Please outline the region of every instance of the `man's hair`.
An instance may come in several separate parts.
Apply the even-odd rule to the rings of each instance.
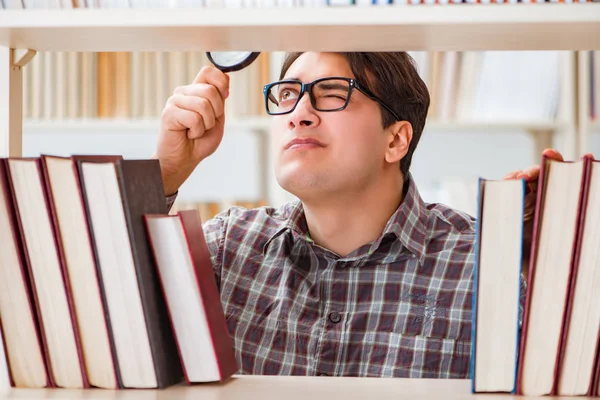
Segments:
[[[413,129],[413,136],[406,155],[400,162],[400,170],[406,180],[413,154],[420,139],[425,124],[430,101],[428,89],[418,73],[416,64],[412,57],[406,52],[344,52],[340,54],[346,59],[352,72],[359,83],[369,89],[396,113],[400,118],[409,122]],[[279,78],[282,79],[293,62],[300,56],[303,52],[293,52],[287,54],[284,60]],[[382,116],[382,124],[385,129],[396,122],[392,114],[380,105]]]

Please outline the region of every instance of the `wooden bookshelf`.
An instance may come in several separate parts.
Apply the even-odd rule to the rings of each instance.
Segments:
[[[291,400],[327,400],[334,398],[349,400],[367,399],[388,400],[480,400],[484,399],[495,400],[510,400],[518,398],[511,394],[472,394],[470,380],[443,379],[364,378],[342,377],[264,376],[251,376],[245,375],[233,377],[225,383],[198,384],[193,386],[183,384],[162,390],[122,390],[118,391],[94,389],[82,390],[51,389],[45,390],[12,389],[0,396],[1,400],[25,399],[32,400],[51,399],[72,400],[79,399],[166,400],[182,400],[186,399],[211,400],[232,400],[245,399],[278,400],[282,399]],[[536,397],[518,396],[519,399],[533,399]],[[547,400],[559,397],[543,396]],[[576,399],[587,399],[583,396]]]
[[[435,50],[561,50],[600,49],[600,3],[568,4],[551,3],[535,4],[492,4],[432,6],[346,7],[259,8],[99,9],[73,9],[3,10],[0,14],[0,46],[34,49],[38,51],[146,51],[237,50],[269,51],[286,50],[340,51]]]
[[[449,50],[579,50],[600,49],[600,3],[570,4],[492,4],[432,6],[350,7],[248,9],[105,9],[83,10],[49,9],[0,11],[0,157],[22,155],[22,66],[27,64],[36,51],[173,51],[218,50],[288,51],[301,50],[326,51]],[[170,399],[218,399],[223,400],[244,398],[277,399],[329,399],[333,397],[348,399],[514,399],[511,394],[472,395],[470,380],[453,380],[256,376],[237,376],[224,384],[180,385],[164,390],[79,390],[51,389],[43,390],[7,389],[0,393],[0,399]],[[535,121],[520,126],[538,132],[549,132],[562,125]],[[565,97],[570,104],[576,104],[576,99]],[[458,130],[466,126],[452,125]]]
[[[59,9],[1,10],[0,15],[0,155],[22,155],[22,69],[37,51],[192,51],[246,49],[265,51],[294,50],[430,50],[571,50],[600,49],[600,2],[577,4],[554,3],[532,4],[470,4],[438,6],[395,5],[387,7],[340,6],[292,8],[239,8]],[[567,133],[565,139],[569,144],[566,156],[576,156],[587,141],[580,139],[577,146],[574,133]],[[563,96],[565,104],[576,104],[571,93]],[[572,68],[565,76],[569,80],[578,73]],[[546,144],[547,135],[543,132],[538,142]],[[570,111],[560,122],[572,120]]]

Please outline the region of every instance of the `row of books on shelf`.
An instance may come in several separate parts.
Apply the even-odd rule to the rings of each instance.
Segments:
[[[30,119],[135,118],[154,118],[160,116],[167,100],[176,87],[191,83],[202,67],[210,63],[204,52],[113,52],[101,53],[41,52],[23,69],[23,117]],[[482,52],[411,52],[419,72],[429,89],[431,97],[429,117],[439,122],[456,121],[551,121],[556,117],[561,89],[560,53],[555,51],[486,51]],[[278,73],[270,61],[270,53],[262,53],[257,60],[247,68],[230,74],[230,95],[226,102],[226,114],[238,117],[265,115],[262,88],[266,83],[277,79]],[[600,86],[592,91],[600,94]]]
[[[552,121],[557,116],[559,99],[562,87],[560,57],[560,51],[498,51],[464,52],[448,51],[450,52],[409,52],[415,60],[420,74],[429,89],[431,100],[428,116],[439,122],[455,121]],[[537,73],[532,74],[532,67]]]
[[[592,51],[589,58],[590,62],[590,69],[589,67],[590,75],[590,115],[593,122],[597,121],[600,117],[600,51]]]
[[[23,117],[33,119],[141,118],[154,118],[160,116],[168,99],[177,87],[192,83],[202,67],[212,65],[204,52],[39,52],[23,70]],[[227,115],[244,116],[253,116],[264,114],[262,87],[269,81],[269,53],[262,53],[254,63],[244,70],[230,74],[230,95],[225,104]]]
[[[168,212],[158,159],[126,159],[117,155],[41,156],[28,158],[20,157],[0,159],[0,325],[9,380],[13,387],[41,388],[48,387],[73,388],[161,388],[181,382],[224,381],[239,369],[229,333],[198,209]]]
[[[114,388],[159,388],[182,382],[224,381],[238,369],[203,232],[200,206],[189,207],[185,203],[168,213],[158,160],[126,160],[119,156],[83,156],[62,157],[43,155],[39,157],[0,159],[0,324],[11,383],[15,387]],[[480,180],[477,219],[475,273],[473,286],[472,386],[474,392],[508,392],[527,395],[600,396],[600,208],[600,161],[587,156],[579,160],[564,162],[543,158],[535,199],[524,180]],[[203,205],[206,219],[225,209],[227,205]],[[528,280],[525,290],[521,285],[522,274]],[[531,223],[522,223],[531,210]],[[239,204],[253,208],[261,203]]]
[[[88,9],[109,8],[173,8],[230,7],[234,8],[249,7],[294,7],[359,6],[406,5],[484,4],[495,4],[504,3],[508,4],[527,3],[539,4],[544,3],[586,3],[600,0],[0,0],[0,4],[5,8],[25,9],[42,8],[84,8]]]
[[[480,179],[477,220],[477,250],[473,297],[472,352],[472,391],[477,392],[509,392],[521,395],[599,396],[600,392],[600,210],[600,161],[588,155],[580,160],[558,161],[543,157],[536,195],[527,195],[528,187],[523,180],[496,181]],[[527,289],[521,289],[521,273],[526,277]],[[525,223],[527,213],[533,209],[532,219]]]

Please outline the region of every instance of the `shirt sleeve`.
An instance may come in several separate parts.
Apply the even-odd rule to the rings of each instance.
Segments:
[[[166,196],[167,210],[169,212],[171,210],[174,203],[177,197],[178,193],[178,191],[173,194],[169,196]]]
[[[226,213],[222,213],[207,221],[203,222],[203,231],[211,259],[217,285],[220,289],[220,283],[222,268],[222,258],[224,241],[228,218]],[[177,196],[178,192],[176,192],[170,196],[166,196],[167,208],[169,212],[172,208]]]
[[[220,286],[223,263],[223,249],[228,220],[226,213],[222,213],[203,223],[203,229],[208,248],[211,258],[216,281],[218,287],[220,290]]]
[[[521,273],[520,278],[520,291],[519,312],[519,327],[522,328],[524,312],[524,309],[527,296],[527,284],[526,279],[523,273]]]

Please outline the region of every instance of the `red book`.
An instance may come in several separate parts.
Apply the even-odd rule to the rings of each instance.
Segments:
[[[50,367],[50,375],[54,384],[58,387],[71,388],[82,388],[89,387],[81,346],[79,332],[74,310],[74,305],[66,270],[58,249],[53,222],[52,210],[48,198],[46,185],[41,165],[41,158],[9,158],[6,162],[7,177],[13,197],[16,220],[18,225],[25,257],[25,261],[31,282],[33,296],[42,337]]]
[[[206,243],[200,218],[197,210],[185,210],[173,215],[146,214],[144,218],[169,314],[185,376],[187,383],[223,381],[238,371],[238,365],[235,355],[233,342],[226,323],[209,251]]]
[[[78,161],[110,162],[122,158],[121,156],[105,155],[76,155],[69,157],[54,156],[42,154],[40,158],[45,183],[48,190],[48,201],[56,238],[57,248],[61,262],[65,269],[66,285],[72,295],[83,355],[89,386],[111,389],[120,387],[115,352],[113,347],[108,314],[102,294],[94,252],[94,242],[91,237],[77,165]]]
[[[47,351],[38,322],[29,274],[24,258],[21,236],[16,218],[11,190],[7,177],[5,159],[0,159],[0,326],[6,357],[10,382],[11,387],[34,388],[53,387],[47,356]]]
[[[102,162],[78,160],[78,168],[98,270],[100,287],[106,304],[107,316],[115,348],[121,387],[145,389],[154,388],[164,388],[183,381],[183,374],[165,302],[162,293],[143,218],[144,214],[168,214],[159,162],[155,159],[117,159],[116,161]]]
[[[586,161],[581,208],[579,218],[567,307],[560,350],[556,395],[567,396],[595,396],[594,386],[597,378],[597,357],[600,334],[600,270],[598,266],[600,262],[600,216],[600,162],[588,156]]]
[[[570,283],[573,275],[573,267],[577,252],[577,234],[584,195],[587,161],[583,159],[576,161],[556,161],[543,156],[540,170],[532,241],[527,290],[520,345],[517,378],[517,394],[533,396],[554,395],[557,389],[559,362],[564,339],[564,326],[568,308]]]

